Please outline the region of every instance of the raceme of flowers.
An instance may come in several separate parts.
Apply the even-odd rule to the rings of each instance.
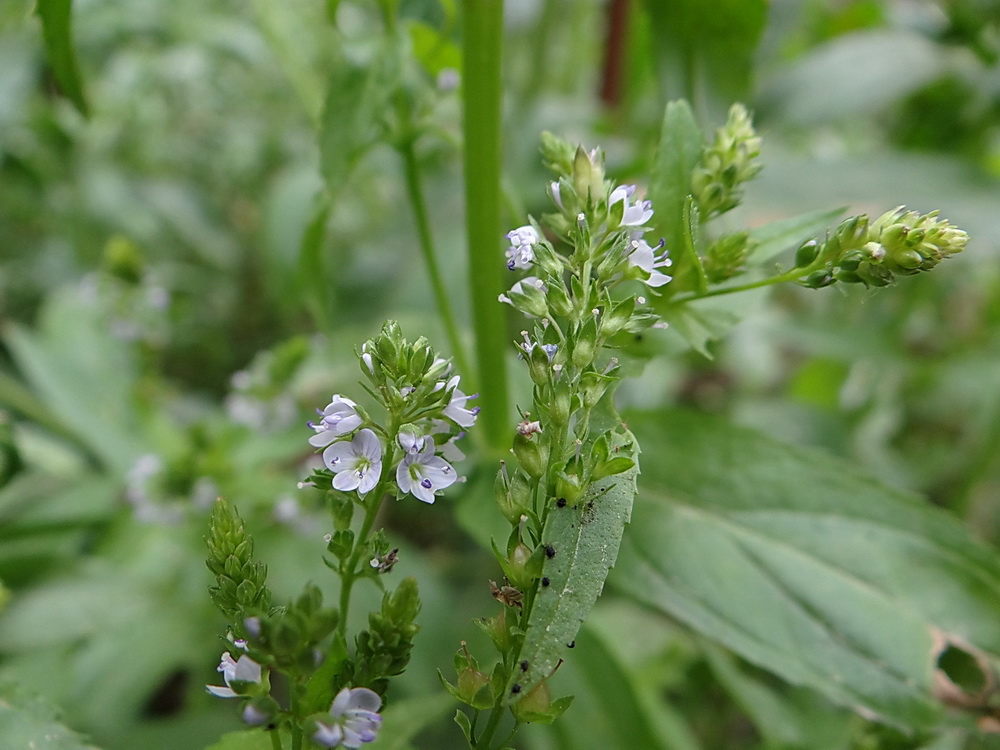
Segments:
[[[654,212],[650,200],[635,200],[636,185],[620,185],[611,190],[607,197],[608,216],[612,226],[602,226],[602,230],[608,233],[619,232],[618,242],[624,246],[624,277],[637,279],[649,287],[661,287],[673,278],[661,270],[669,268],[672,264],[668,251],[662,251],[663,241],[653,247],[643,237]],[[535,225],[525,225],[508,232],[506,236],[510,243],[506,252],[507,266],[510,270],[532,268],[536,263],[541,246],[546,242]],[[528,276],[515,283],[509,292],[499,296],[499,301],[514,306],[530,317],[546,317],[544,297],[547,290],[545,282],[534,276]],[[556,206],[564,213],[568,210],[563,204],[559,181],[550,184],[550,193]],[[574,219],[582,220],[585,215],[581,214]]]
[[[463,459],[464,455],[455,443],[476,420],[480,408],[468,405],[477,395],[466,395],[459,387],[459,375],[439,381],[434,390],[447,389],[448,401],[437,415],[422,418],[401,428],[393,440],[402,450],[402,457],[394,467],[396,483],[401,495],[411,495],[425,503],[434,503],[436,494],[460,479],[451,462]],[[369,426],[362,427],[364,419],[351,399],[335,394],[328,405],[319,413],[321,420],[308,423],[315,433],[308,441],[312,446],[323,449],[322,456],[325,466],[334,474],[332,488],[342,491],[355,491],[362,496],[373,490],[382,477],[387,450],[382,438]]]

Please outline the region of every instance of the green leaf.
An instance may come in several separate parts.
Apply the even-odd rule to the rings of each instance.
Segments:
[[[330,76],[328,91],[323,111],[319,137],[322,173],[334,195],[345,186],[358,161],[373,147],[385,138],[387,131],[386,117],[401,74],[399,47],[390,40],[373,57],[368,67],[362,68],[342,58],[336,65]]]
[[[707,103],[721,114],[731,102],[745,97],[750,89],[755,49],[765,27],[768,3],[764,0],[717,0],[709,4],[700,0],[673,0],[669,2],[646,0],[645,5],[651,24],[652,51],[658,63],[658,76],[666,98],[684,97],[694,101],[696,97],[708,97]]]
[[[31,748],[35,750],[98,750],[95,746],[88,744],[76,733],[59,723],[56,709],[39,697],[32,695],[14,685],[2,685],[0,689],[0,735],[3,739],[3,747],[16,748]]]
[[[409,25],[410,34],[414,56],[430,76],[436,77],[443,69],[461,70],[461,53],[457,45],[437,29],[428,24],[418,21],[412,21]]]
[[[721,338],[739,322],[740,316],[730,310],[705,304],[684,303],[679,305],[666,304],[660,311],[663,320],[668,324],[669,330],[681,337],[689,347],[708,359],[713,358],[708,348],[708,343]]]
[[[588,487],[577,505],[551,510],[542,539],[548,550],[542,573],[551,583],[547,586],[539,586],[533,603],[519,660],[527,662],[527,669],[516,674],[513,681],[520,685],[520,695],[526,695],[536,685],[551,675],[572,646],[581,625],[600,595],[609,571],[615,562],[624,528],[630,519],[638,466],[638,447],[632,434],[627,430],[612,436],[612,452],[618,452],[635,460],[637,464],[627,471],[595,482]]]
[[[89,109],[83,89],[72,38],[72,0],[38,0],[36,11],[41,21],[46,54],[54,76],[62,92],[85,117],[89,115]]]
[[[702,133],[687,101],[670,101],[666,106],[657,154],[650,176],[649,197],[655,209],[654,218],[656,232],[663,237],[668,249],[683,248],[685,235],[689,230],[684,218],[684,209],[690,193],[691,173],[700,160],[703,144]]]
[[[205,748],[205,750],[274,750],[269,731],[259,728],[230,732],[226,733],[215,743]],[[284,742],[283,746],[287,746],[291,738],[282,731],[281,735]]]
[[[752,249],[749,260],[758,265],[766,262],[783,252],[794,248],[806,240],[819,237],[842,216],[847,208],[814,211],[786,219],[774,221],[750,231],[751,245]]]
[[[642,498],[620,558],[614,584],[638,601],[662,611],[793,684],[810,687],[868,717],[906,728],[932,727],[943,713],[930,692],[938,634],[1000,654],[1000,562],[995,553],[973,539],[957,520],[911,495],[887,488],[849,464],[812,450],[789,446],[706,415],[672,411],[636,415],[628,423],[641,436],[644,450],[657,456],[643,476]]]
[[[454,705],[453,699],[444,692],[430,694],[394,701],[382,712],[383,723],[376,740],[369,747],[373,750],[403,750],[410,747],[410,741],[427,727],[440,721]]]

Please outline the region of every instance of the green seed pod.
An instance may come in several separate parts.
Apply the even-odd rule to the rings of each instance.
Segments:
[[[540,478],[545,472],[547,460],[547,450],[529,436],[525,436],[519,432],[514,435],[513,450],[522,469],[531,477]]]

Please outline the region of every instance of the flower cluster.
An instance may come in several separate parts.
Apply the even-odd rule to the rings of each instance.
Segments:
[[[572,150],[568,143],[547,134],[543,139],[543,154],[559,178],[549,183],[549,194],[558,212],[541,217],[552,234],[574,250],[566,254],[558,252],[535,221],[508,232],[507,266],[511,270],[533,270],[535,274],[520,279],[498,300],[510,305],[526,316],[550,321],[573,316],[583,310],[601,316],[610,311],[610,298],[586,293],[610,289],[620,281],[637,280],[654,290],[673,280],[666,271],[673,264],[661,241],[653,246],[644,238],[654,211],[650,200],[639,199],[637,185],[615,185],[605,179],[602,156],[598,151]],[[580,282],[576,288],[566,281],[574,277]]]
[[[738,205],[742,198],[742,184],[750,180],[758,174],[762,167],[759,161],[761,150],[761,140],[753,127],[750,114],[742,104],[736,103],[729,110],[727,123],[716,131],[714,142],[704,148],[698,167],[692,172],[691,189],[704,218],[724,213]]]
[[[426,503],[433,503],[437,493],[460,479],[451,463],[465,457],[455,444],[476,421],[479,408],[469,404],[477,394],[468,395],[460,389],[460,376],[451,374],[449,362],[435,356],[423,339],[412,345],[402,339],[395,323],[386,325],[379,337],[365,343],[360,354],[363,372],[374,387],[372,391],[381,401],[389,416],[387,427],[376,424],[355,401],[336,393],[328,405],[318,412],[320,420],[308,424],[314,431],[308,442],[322,452],[323,463],[332,476],[331,483],[334,489],[363,496],[372,491],[383,481],[384,464],[391,466],[400,497],[410,494]]]
[[[871,222],[864,214],[846,220],[822,243],[811,241],[802,245],[796,255],[796,267],[804,270],[805,277],[802,283],[807,287],[818,288],[837,282],[860,283],[870,287],[882,287],[894,283],[896,275],[910,275],[930,270],[943,260],[964,250],[969,238],[966,232],[938,217],[937,211],[922,215],[898,208],[885,213]]]

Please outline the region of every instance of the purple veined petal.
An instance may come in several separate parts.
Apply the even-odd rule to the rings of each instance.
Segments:
[[[350,693],[345,707],[341,712],[352,711],[358,711],[369,712],[381,723],[381,718],[376,712],[381,708],[382,700],[380,696],[375,692],[367,688],[354,688],[349,691]]]
[[[368,468],[359,472],[363,475],[360,479],[358,489],[359,494],[366,494],[375,488],[381,475],[382,467],[381,461],[370,463]]]
[[[396,470],[396,481],[402,493],[406,494],[411,492],[412,484],[412,480],[409,469],[409,465],[404,460],[399,463]]]
[[[362,429],[356,436],[351,444],[356,456],[366,458],[373,463],[380,461],[382,456],[382,446],[380,441],[376,434],[370,429]]]
[[[236,680],[259,683],[262,678],[262,670],[261,665],[244,653],[236,663],[234,672],[231,679]]]
[[[317,721],[317,731],[312,735],[312,739],[319,744],[327,748],[334,748],[341,744],[343,739],[343,733],[339,725],[328,725],[321,722]]]
[[[232,698],[236,697],[236,693],[229,687],[206,685],[206,690],[213,695],[222,698]]]
[[[332,486],[336,489],[344,492],[356,490],[360,485],[362,477],[358,476],[359,472],[352,469],[337,472],[332,482]]]
[[[355,460],[356,462],[356,456],[351,443],[346,441],[338,441],[324,450],[322,455],[324,464],[332,471],[338,472],[344,469],[350,463],[352,467]]]

